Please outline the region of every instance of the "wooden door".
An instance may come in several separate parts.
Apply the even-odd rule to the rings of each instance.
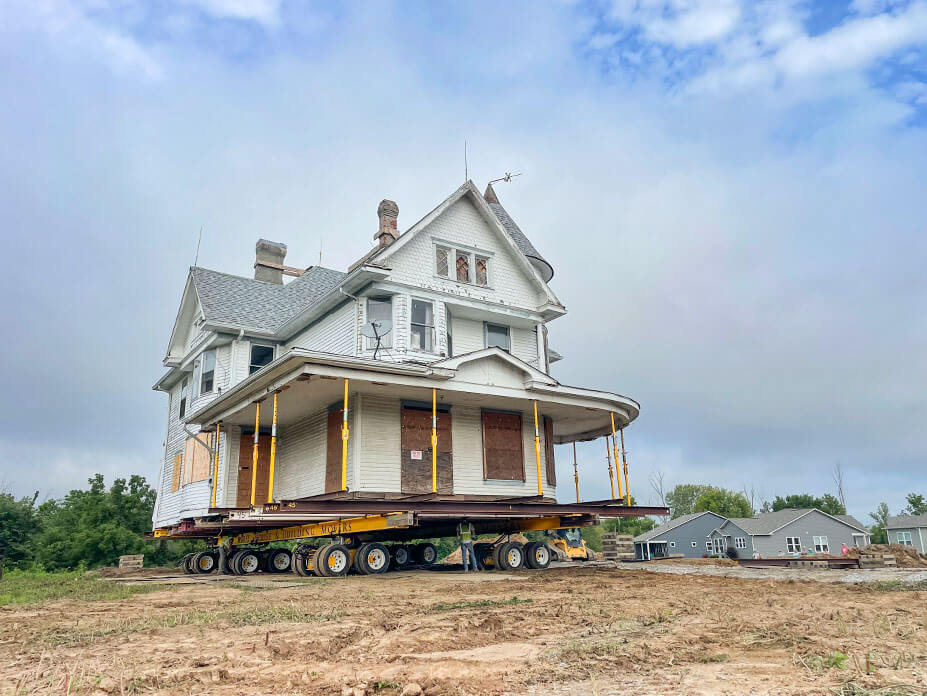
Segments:
[[[546,472],[546,480],[549,486],[556,486],[556,480],[555,457],[554,451],[553,424],[551,417],[544,416],[543,420],[544,426],[545,458]]]
[[[403,407],[401,419],[401,491],[405,493],[432,493],[432,448],[431,443],[432,411],[423,409]],[[437,416],[437,492],[447,494],[453,494],[453,472],[451,426],[451,413],[438,411]]]
[[[328,420],[325,483],[325,493],[330,493],[342,490],[342,454],[343,450],[342,437],[343,409],[329,410]]]
[[[482,426],[484,470],[484,479],[509,480],[526,481],[525,474],[522,426],[522,415],[518,413],[508,413],[489,411],[482,411]]]
[[[250,507],[251,495],[253,455],[253,433],[249,434],[243,433],[241,437],[239,456],[236,508],[244,508]],[[269,485],[270,435],[260,435],[259,442],[257,469],[257,474],[255,484],[255,505],[266,504]]]

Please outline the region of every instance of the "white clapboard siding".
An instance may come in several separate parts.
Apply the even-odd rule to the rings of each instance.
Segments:
[[[364,395],[359,398],[358,406],[359,418],[356,436],[359,444],[356,489],[366,491],[389,492],[401,491],[401,405],[399,399],[369,395]]]
[[[539,287],[519,262],[515,251],[488,224],[469,200],[461,199],[447,209],[427,227],[389,257],[387,261],[392,270],[388,279],[403,283],[447,292],[479,300],[531,309],[535,309],[542,300]],[[483,287],[436,277],[434,273],[435,257],[434,240],[481,250],[490,254],[490,287]],[[452,275],[456,264],[452,261],[450,265]]]
[[[277,460],[275,464],[275,476],[274,495],[276,499],[289,499],[321,494],[325,492],[325,473],[328,412],[326,408],[292,425],[280,428],[277,446]]]
[[[484,349],[484,335],[483,322],[475,320],[467,319],[456,316],[452,314],[452,330],[451,335],[453,347],[453,354],[456,356]]]
[[[353,355],[354,351],[355,326],[356,322],[356,304],[352,299],[347,301],[308,327],[286,344],[285,348],[298,347],[322,352]]]
[[[522,360],[536,367],[538,355],[537,344],[537,335],[535,329],[529,329],[513,327],[510,331],[512,354]]]

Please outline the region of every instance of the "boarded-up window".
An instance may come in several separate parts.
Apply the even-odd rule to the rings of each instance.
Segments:
[[[552,486],[556,485],[556,477],[553,434],[553,423],[550,417],[544,415],[544,436],[546,475],[547,484]]]
[[[185,465],[183,469],[182,485],[209,479],[210,466],[212,458],[209,449],[192,437],[191,437],[186,440],[183,458]],[[211,447],[212,433],[200,433],[199,438]]]
[[[460,253],[457,257],[456,265],[457,281],[470,283],[470,262],[469,255]]]
[[[403,407],[401,418],[401,491],[405,493],[430,493],[432,489],[432,448],[431,441],[432,411],[413,407]],[[436,424],[438,440],[436,461],[437,489],[438,493],[453,494],[453,473],[451,427],[451,414],[446,411],[438,411]]]
[[[484,475],[484,479],[513,480],[525,481],[522,428],[522,416],[518,413],[503,413],[484,410],[482,414],[482,426]]]
[[[173,463],[172,480],[171,491],[174,492],[180,489],[180,481],[183,457],[183,453],[177,453],[174,457]]]

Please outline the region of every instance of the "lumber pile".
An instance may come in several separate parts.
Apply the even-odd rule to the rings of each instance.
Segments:
[[[894,554],[875,553],[868,553],[862,552],[859,557],[859,564],[861,569],[889,567],[897,567],[896,558]]]
[[[142,553],[137,555],[124,555],[119,557],[119,569],[142,569],[144,556]]]
[[[790,568],[820,569],[828,569],[829,565],[827,561],[819,560],[791,560],[789,563]]]
[[[607,533],[602,535],[602,555],[605,560],[617,561],[634,559],[634,550],[633,537],[629,535],[620,535],[616,533]]]

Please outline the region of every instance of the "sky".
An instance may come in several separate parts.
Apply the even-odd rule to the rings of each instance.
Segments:
[[[199,265],[249,276],[258,237],[286,242],[290,265],[345,268],[373,245],[378,201],[397,200],[404,230],[464,182],[464,141],[470,176],[480,187],[509,171],[523,175],[496,187],[500,200],[556,271],[552,286],[570,312],[550,325],[552,347],[566,357],[552,369],[561,382],[625,393],[642,403],[641,417],[626,431],[632,492],[640,503],[657,502],[650,479],[662,475],[666,488],[693,481],[754,492],[756,502],[791,493],[833,491],[832,467],[843,469],[849,511],[864,521],[881,500],[897,513],[907,492],[927,493],[927,273],[927,224],[927,1],[616,0],[597,2],[291,2],[284,0],[7,0],[0,21],[0,233],[4,237],[0,286],[5,301],[0,376],[10,398],[0,403],[0,489],[19,495],[61,496],[98,471],[108,477],[159,473],[167,396],[153,391],[200,230]],[[608,497],[602,441],[578,447],[583,498]],[[559,481],[572,482],[571,451],[557,449]]]

